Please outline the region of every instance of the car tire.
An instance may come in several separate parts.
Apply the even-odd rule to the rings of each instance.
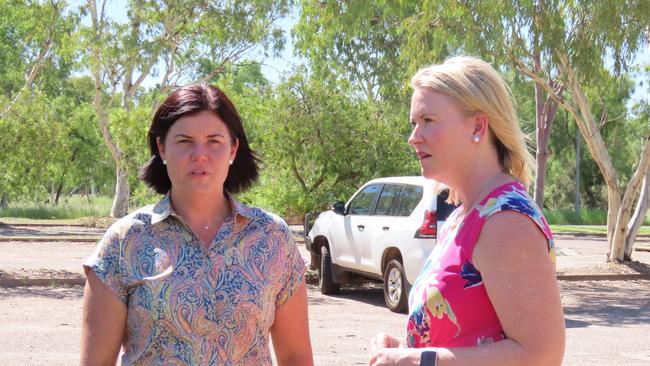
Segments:
[[[408,306],[408,293],[406,280],[402,263],[396,259],[392,259],[387,263],[384,273],[384,282],[383,286],[385,303],[391,311],[399,313],[406,313]]]
[[[333,282],[332,271],[332,262],[330,254],[328,249],[326,246],[322,246],[321,249],[320,259],[319,278],[319,284],[320,292],[327,295],[339,293],[340,289],[340,284]]]

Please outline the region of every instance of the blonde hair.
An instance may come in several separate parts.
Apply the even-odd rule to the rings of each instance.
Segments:
[[[418,71],[411,79],[411,87],[416,88],[424,88],[447,95],[455,99],[459,108],[468,115],[483,113],[488,117],[488,124],[491,137],[495,145],[500,165],[503,171],[512,175],[528,187],[532,180],[532,171],[535,161],[532,155],[526,147],[526,135],[521,131],[513,104],[510,90],[501,76],[490,64],[477,58],[464,56],[450,58],[441,64],[429,66]],[[452,191],[449,196],[452,201],[458,202],[458,195]]]

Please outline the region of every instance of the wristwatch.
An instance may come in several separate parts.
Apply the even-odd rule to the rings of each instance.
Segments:
[[[421,353],[420,360],[420,366],[437,366],[437,352],[435,351],[425,351]]]

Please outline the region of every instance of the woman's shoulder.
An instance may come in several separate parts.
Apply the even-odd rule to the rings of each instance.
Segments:
[[[154,209],[155,205],[148,205],[138,209],[127,215],[118,219],[112,224],[108,228],[105,235],[124,237],[135,228],[141,227],[152,223],[152,216],[154,216]]]
[[[499,212],[506,211],[514,211],[535,218],[540,217],[542,213],[521,183],[514,181],[505,184],[495,189],[485,200],[482,204],[478,205],[477,209],[480,217],[486,219]]]
[[[479,217],[486,221],[486,224],[501,226],[502,225],[509,226],[519,224],[526,226],[536,227],[541,230],[544,235],[547,239],[552,240],[552,234],[542,211],[536,204],[523,185],[519,182],[515,181],[500,187],[494,191],[484,205],[480,205],[477,209],[479,213]],[[499,220],[492,219],[499,216]]]
[[[287,222],[280,216],[270,211],[257,207],[250,206],[240,203],[239,202],[238,213],[246,217],[257,225],[272,232],[278,231],[283,232],[290,232]]]

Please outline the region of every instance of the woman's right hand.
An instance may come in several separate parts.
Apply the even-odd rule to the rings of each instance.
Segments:
[[[416,349],[410,349],[406,347],[406,343],[397,338],[384,333],[380,333],[371,340],[369,366],[410,366],[419,364],[420,350]]]
[[[371,341],[371,352],[374,354],[381,349],[386,348],[405,348],[406,346],[405,342],[402,341],[397,338],[385,333],[378,333]]]

